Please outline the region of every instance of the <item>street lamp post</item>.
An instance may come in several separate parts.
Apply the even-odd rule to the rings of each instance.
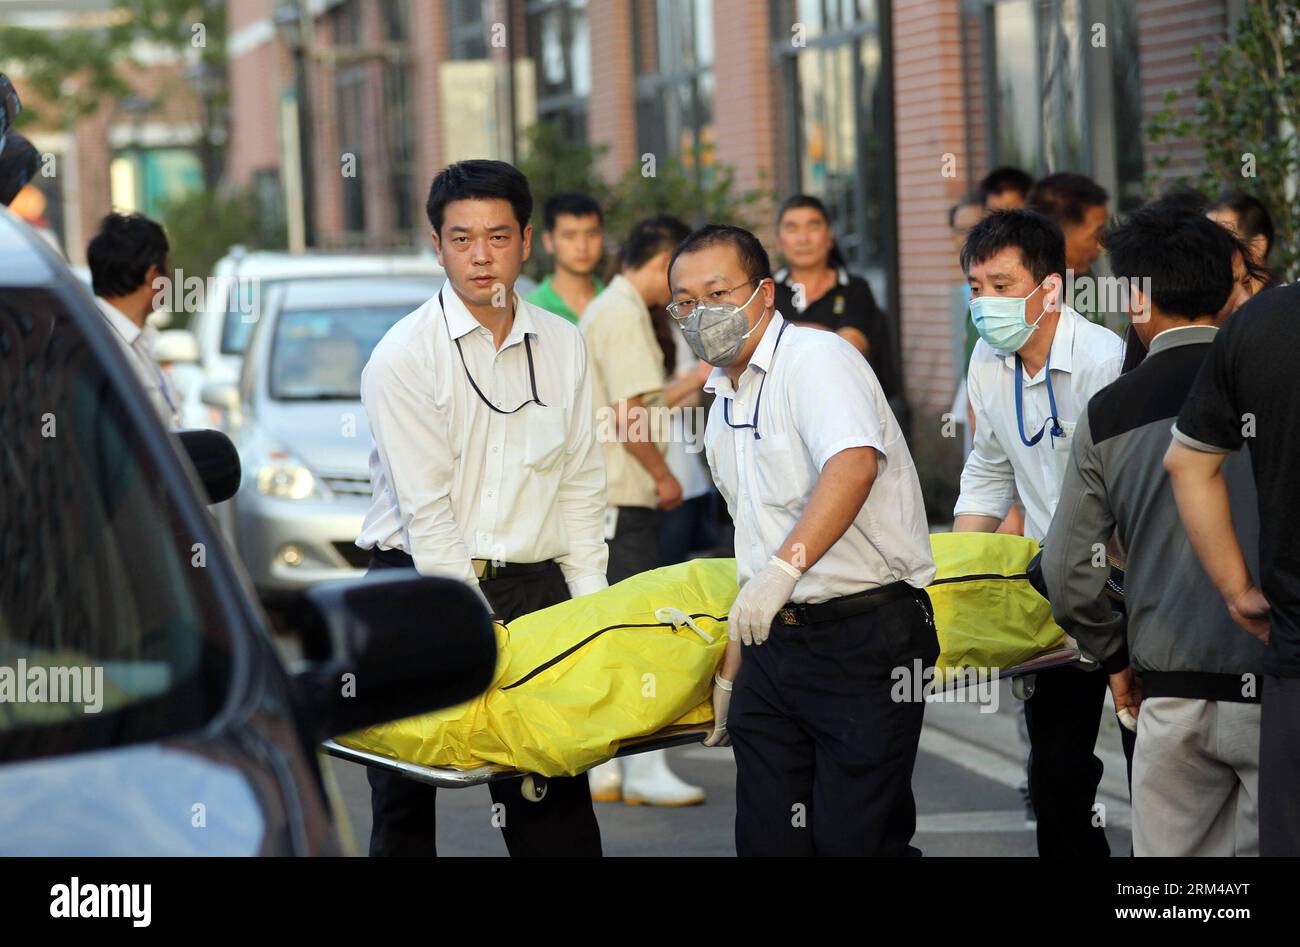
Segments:
[[[294,117],[287,165],[284,169],[286,205],[289,215],[290,249],[297,252],[314,243],[314,178],[312,162],[312,116],[308,68],[310,59],[310,15],[303,0],[287,0],[276,7],[274,21],[277,32],[293,57],[294,67],[293,99]]]

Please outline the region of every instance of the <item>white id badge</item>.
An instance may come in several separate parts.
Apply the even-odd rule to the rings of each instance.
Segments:
[[[604,537],[606,541],[610,541],[615,537],[617,529],[618,511],[618,507],[607,506],[604,512]]]
[[[1056,438],[1057,446],[1062,447],[1068,450],[1072,447],[1072,438],[1078,422],[1072,422],[1060,421],[1060,427],[1064,433]]]

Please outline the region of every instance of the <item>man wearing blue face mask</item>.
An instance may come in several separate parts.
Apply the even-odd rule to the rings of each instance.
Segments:
[[[1033,211],[1011,210],[992,214],[971,229],[960,255],[971,289],[971,316],[980,336],[970,361],[966,385],[975,416],[975,441],[962,473],[960,495],[954,511],[954,531],[996,531],[1017,493],[1025,506],[1025,534],[1041,542],[1049,528],[1063,484],[1076,422],[1092,395],[1119,376],[1124,344],[1112,331],[1088,321],[1062,301],[1065,255],[1065,240],[1059,226]],[[1103,766],[1093,753],[1108,683],[1104,674],[1061,669],[1038,674],[1036,690],[1025,708],[1030,744],[1029,789],[1036,816],[1039,855],[1107,855],[1110,847],[1092,809]]]

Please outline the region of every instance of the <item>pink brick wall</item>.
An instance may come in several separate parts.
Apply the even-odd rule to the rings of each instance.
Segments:
[[[593,145],[606,144],[610,148],[602,158],[600,170],[603,177],[611,181],[640,158],[636,146],[634,79],[633,13],[631,0],[606,0],[588,6],[587,15],[591,57],[591,89],[588,105],[588,139]]]
[[[1193,50],[1202,43],[1211,49],[1222,44],[1227,34],[1227,20],[1224,0],[1137,0],[1138,34],[1143,117],[1148,121],[1156,113],[1166,108],[1165,97],[1172,89],[1178,95],[1174,108],[1183,114],[1188,114],[1196,102],[1195,87],[1201,72],[1192,56]],[[1153,159],[1156,155],[1169,155],[1170,162],[1160,174],[1162,181],[1181,176],[1195,177],[1203,163],[1203,147],[1197,140],[1157,146],[1149,142],[1144,135],[1145,162],[1149,173],[1154,172]]]
[[[231,59],[228,72],[232,120],[227,155],[227,174],[232,181],[240,185],[249,185],[256,170],[280,168],[281,150],[279,118],[279,95],[292,81],[292,64],[282,44],[274,38]],[[230,0],[227,13],[230,35],[258,20],[271,17],[275,0]]]
[[[921,426],[950,407],[953,394],[949,305],[950,287],[960,281],[947,224],[947,209],[960,197],[966,186],[966,117],[963,105],[966,77],[961,73],[960,22],[957,0],[939,3],[928,0],[896,0],[893,26],[896,102],[896,145],[902,352],[908,393]],[[956,177],[943,177],[944,155],[955,158]]]
[[[756,4],[748,0],[714,0],[715,64],[724,64],[726,68],[714,68],[715,93],[713,133],[715,161],[736,167],[736,187],[740,190],[774,187],[776,166],[776,109],[780,96],[770,55],[768,9],[766,4]],[[727,25],[744,23],[743,29],[729,29]]]

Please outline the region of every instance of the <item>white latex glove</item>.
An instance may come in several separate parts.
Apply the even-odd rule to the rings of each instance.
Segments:
[[[728,618],[728,632],[731,640],[741,640],[746,645],[763,643],[768,637],[772,620],[790,598],[801,573],[797,568],[774,555],[763,568],[746,582],[732,605]]]
[[[713,732],[703,741],[703,745],[710,747],[721,746],[729,746],[731,742],[727,727],[727,719],[732,687],[732,682],[725,681],[720,675],[715,675],[715,684],[712,700],[715,726]]]

